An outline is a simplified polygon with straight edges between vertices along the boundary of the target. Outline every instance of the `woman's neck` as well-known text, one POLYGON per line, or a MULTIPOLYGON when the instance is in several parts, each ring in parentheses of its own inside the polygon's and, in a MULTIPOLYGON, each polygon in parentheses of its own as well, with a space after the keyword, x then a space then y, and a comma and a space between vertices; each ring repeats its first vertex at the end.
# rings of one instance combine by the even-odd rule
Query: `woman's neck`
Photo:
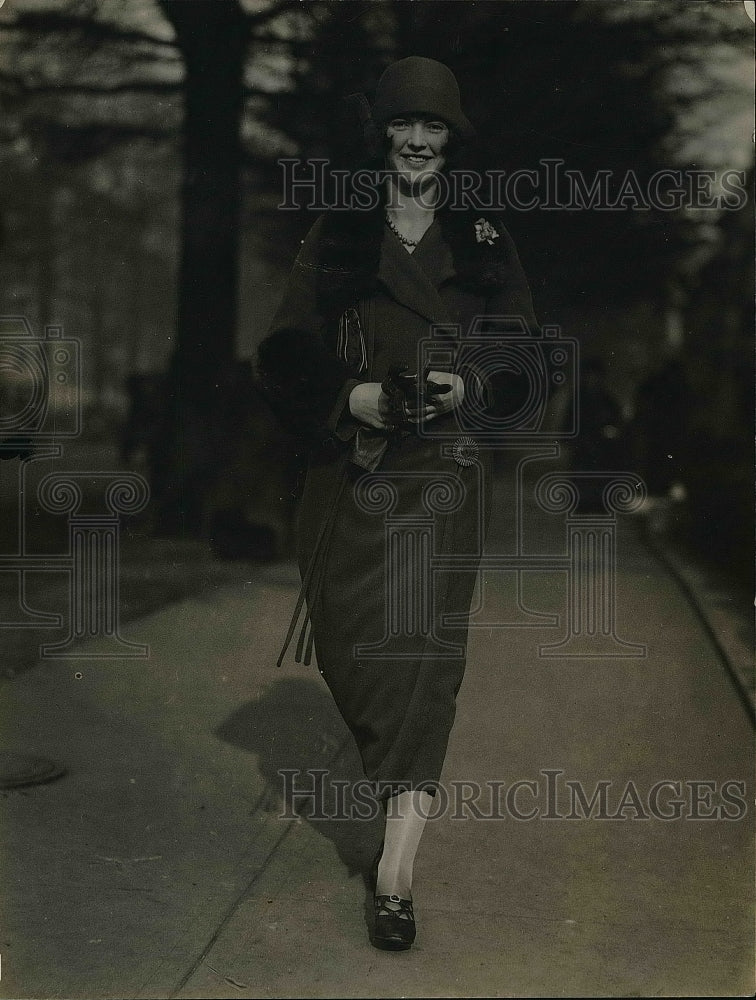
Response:
POLYGON ((390 182, 386 207, 386 221, 408 253, 412 253, 434 221, 435 214, 433 188, 428 188, 419 197, 399 187, 390 182))
POLYGON ((409 192, 390 182, 386 211, 395 219, 403 219, 407 225, 417 226, 423 224, 427 226, 433 220, 435 213, 436 187, 434 183, 421 193, 416 194, 409 192))

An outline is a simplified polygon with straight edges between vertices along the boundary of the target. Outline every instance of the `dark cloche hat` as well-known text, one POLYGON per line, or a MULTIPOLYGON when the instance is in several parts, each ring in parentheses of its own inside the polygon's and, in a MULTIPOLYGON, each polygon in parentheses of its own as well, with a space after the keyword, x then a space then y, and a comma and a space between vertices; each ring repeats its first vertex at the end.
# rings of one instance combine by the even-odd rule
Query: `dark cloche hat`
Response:
POLYGON ((372 111, 373 121, 383 124, 393 118, 413 112, 429 114, 444 121, 467 139, 474 135, 473 127, 462 111, 458 83, 452 71, 442 63, 425 57, 411 56, 398 61, 387 67, 378 83, 372 111))

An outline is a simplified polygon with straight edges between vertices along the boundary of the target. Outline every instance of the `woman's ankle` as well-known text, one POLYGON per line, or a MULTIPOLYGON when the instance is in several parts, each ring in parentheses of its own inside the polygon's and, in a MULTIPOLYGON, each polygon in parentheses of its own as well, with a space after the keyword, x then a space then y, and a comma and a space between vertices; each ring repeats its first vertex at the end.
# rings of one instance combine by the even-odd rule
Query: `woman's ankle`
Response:
POLYGON ((400 866, 394 867, 389 864, 383 865, 383 858, 378 870, 376 894, 381 895, 396 895, 403 899, 412 899, 411 895, 413 875, 412 867, 400 866))

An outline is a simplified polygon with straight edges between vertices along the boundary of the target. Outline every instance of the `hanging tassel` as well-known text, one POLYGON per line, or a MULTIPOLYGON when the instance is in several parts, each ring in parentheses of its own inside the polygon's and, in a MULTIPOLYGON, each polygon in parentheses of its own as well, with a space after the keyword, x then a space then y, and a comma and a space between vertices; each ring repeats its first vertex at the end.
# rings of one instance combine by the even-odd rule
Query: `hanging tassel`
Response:
POLYGON ((295 656, 295 662, 302 662, 301 658, 309 625, 309 638, 305 656, 305 664, 309 664, 313 642, 311 620, 311 613, 317 603, 324 575, 326 553, 338 512, 338 506, 347 478, 345 468, 342 468, 335 493, 328 508, 328 512, 322 524, 301 586, 296 604, 283 645, 277 660, 277 667, 281 667, 286 653, 291 642, 305 602, 308 609, 298 638, 295 656))
POLYGON ((301 663, 305 639, 308 633, 312 633, 312 628, 310 615, 308 611, 304 619, 299 635, 295 652, 295 662, 301 663))

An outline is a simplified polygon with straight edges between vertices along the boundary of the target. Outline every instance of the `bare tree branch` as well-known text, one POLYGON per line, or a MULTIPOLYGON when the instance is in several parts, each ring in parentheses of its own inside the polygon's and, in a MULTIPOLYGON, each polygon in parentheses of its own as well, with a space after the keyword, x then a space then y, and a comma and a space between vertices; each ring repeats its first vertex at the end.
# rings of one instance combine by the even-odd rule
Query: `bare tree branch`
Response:
POLYGON ((289 11, 302 8, 302 4, 301 0, 277 0, 267 9, 254 14, 245 14, 247 24, 251 30, 260 25, 266 24, 273 20, 280 15, 289 11))
POLYGON ((55 145, 60 153, 65 154, 65 159, 84 160, 103 153, 114 144, 133 141, 137 139, 146 139, 154 142, 171 141, 175 139, 175 131, 166 127, 153 127, 141 124, 104 124, 96 122, 73 125, 63 125, 52 117, 36 116, 28 120, 29 130, 38 135, 43 135, 48 142, 55 145))
POLYGON ((175 40, 167 40, 137 29, 127 29, 102 21, 52 12, 23 12, 16 15, 14 21, 0 23, 0 30, 19 29, 40 32, 59 31, 80 32, 91 40, 109 42, 121 42, 152 45, 172 49, 176 48, 175 40))
MULTIPOLYGON (((136 93, 161 94, 179 94, 183 92, 183 82, 153 81, 129 81, 111 84, 64 82, 59 83, 31 81, 20 76, 0 70, 0 90, 5 89, 17 95, 33 96, 49 94, 75 94, 98 96, 107 96, 136 93)), ((257 97, 267 98, 280 93, 259 88, 247 86, 242 89, 244 98, 257 97)))
POLYGON ((19 75, 0 71, 0 85, 12 90, 18 94, 32 95, 57 94, 86 94, 107 96, 125 93, 180 93, 182 88, 181 82, 146 81, 132 81, 113 84, 59 83, 30 81, 19 75))

